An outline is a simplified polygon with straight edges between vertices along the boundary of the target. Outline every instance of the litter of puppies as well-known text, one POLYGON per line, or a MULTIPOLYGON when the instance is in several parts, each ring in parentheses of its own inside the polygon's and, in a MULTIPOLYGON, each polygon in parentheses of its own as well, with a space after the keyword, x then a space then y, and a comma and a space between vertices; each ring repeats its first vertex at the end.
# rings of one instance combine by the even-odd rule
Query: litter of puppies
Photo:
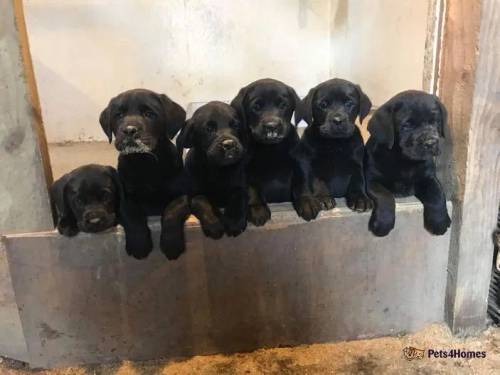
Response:
POLYGON ((338 198, 345 198, 348 207, 357 213, 373 209, 367 227, 376 236, 387 236, 395 224, 395 197, 416 196, 424 206, 424 227, 433 235, 443 235, 451 224, 442 187, 436 176, 435 158, 440 153, 440 140, 445 134, 447 110, 436 96, 415 90, 399 93, 376 110, 368 124, 369 140, 364 144, 356 119, 362 123, 372 107, 370 99, 357 84, 341 79, 331 79, 316 86, 301 100, 292 87, 273 79, 261 79, 241 88, 230 104, 214 101, 199 107, 188 121, 184 109, 165 95, 142 89, 129 90, 114 97, 100 115, 102 129, 119 152, 118 168, 90 165, 78 168, 57 180, 50 191, 57 227, 61 235, 74 236, 80 231, 96 233, 118 224, 124 227, 127 253, 138 259, 147 258, 153 247, 146 217, 160 214, 162 221, 160 248, 168 259, 176 259, 185 251, 184 224, 191 214, 197 218, 205 235, 215 240, 225 236, 236 237, 246 229, 248 222, 261 227, 272 217, 268 203, 292 202, 297 214, 307 221, 315 220, 320 211, 334 208, 338 198), (302 119, 308 124, 301 138, 298 134, 297 125, 302 119), (185 148, 190 149, 184 161, 182 157, 185 148), (178 132, 175 145, 172 140, 178 132))

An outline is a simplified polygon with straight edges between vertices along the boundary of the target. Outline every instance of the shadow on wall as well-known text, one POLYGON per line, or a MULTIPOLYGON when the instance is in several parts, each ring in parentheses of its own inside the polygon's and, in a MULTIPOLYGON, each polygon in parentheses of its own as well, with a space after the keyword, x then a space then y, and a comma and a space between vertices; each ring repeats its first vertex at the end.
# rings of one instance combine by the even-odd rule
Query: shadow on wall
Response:
POLYGON ((88 95, 81 91, 79 87, 71 83, 52 69, 35 58, 34 63, 36 67, 37 79, 37 83, 42 101, 42 114, 45 125, 46 135, 49 141, 53 140, 58 141, 83 141, 102 140, 101 131, 98 120, 102 104, 96 102, 88 95), (93 127, 100 132, 89 131, 93 127))

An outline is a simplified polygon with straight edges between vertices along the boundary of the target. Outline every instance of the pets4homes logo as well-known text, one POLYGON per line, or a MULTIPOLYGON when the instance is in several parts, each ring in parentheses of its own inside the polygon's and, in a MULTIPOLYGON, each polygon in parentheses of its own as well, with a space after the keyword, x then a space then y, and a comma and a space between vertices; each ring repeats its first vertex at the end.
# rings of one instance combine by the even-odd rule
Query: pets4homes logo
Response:
POLYGON ((431 358, 429 359, 438 358, 463 359, 480 358, 478 359, 486 358, 486 351, 470 351, 462 349, 420 349, 412 346, 408 346, 403 349, 403 355, 406 360, 411 361, 416 360, 420 360, 426 358, 431 358))

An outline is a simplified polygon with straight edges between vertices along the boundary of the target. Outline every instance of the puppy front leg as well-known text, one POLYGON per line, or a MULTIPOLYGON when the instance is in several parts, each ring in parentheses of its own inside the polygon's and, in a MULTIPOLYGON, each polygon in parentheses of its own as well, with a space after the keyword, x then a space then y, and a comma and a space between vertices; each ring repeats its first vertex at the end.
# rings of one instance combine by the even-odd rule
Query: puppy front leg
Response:
POLYGON ((79 230, 75 219, 71 217, 63 217, 58 219, 57 228, 59 233, 67 237, 72 237, 78 234, 79 230))
POLYGON ((437 235, 441 235, 445 233, 451 224, 451 220, 448 214, 446 204, 446 198, 441 186, 436 177, 430 177, 418 182, 415 187, 415 195, 422 203, 424 207, 424 227, 431 233, 437 235))
POLYGON ((153 246, 150 232, 147 221, 147 217, 139 206, 133 202, 129 201, 126 201, 120 205, 120 223, 124 229, 126 240, 126 248, 127 254, 132 256, 137 259, 142 259, 147 257, 152 250, 153 246))
POLYGON ((163 212, 161 226, 160 249, 170 261, 176 259, 185 251, 184 223, 188 219, 191 212, 189 204, 189 200, 187 196, 181 196, 169 204, 163 212))
POLYGON ((354 170, 349 183, 346 194, 346 203, 349 208, 354 211, 361 212, 367 211, 372 207, 372 203, 370 199, 367 195, 365 191, 365 182, 364 171, 362 161, 356 161, 353 166, 354 170))
POLYGON ((225 209, 223 217, 226 233, 229 236, 235 237, 242 233, 246 228, 247 224, 248 206, 248 190, 242 188, 238 188, 231 194, 225 209))
POLYGON ((393 194, 380 183, 378 181, 368 180, 367 183, 367 190, 368 194, 373 201, 374 205, 369 223, 369 230, 375 235, 380 237, 385 236, 394 228, 395 220, 395 200, 393 194))
POLYGON ((248 221, 249 221, 256 226, 263 226, 271 217, 271 212, 262 195, 259 191, 255 186, 249 186, 248 191, 249 198, 248 217, 248 221))
POLYGON ((321 202, 331 202, 328 189, 319 189, 318 186, 319 181, 312 176, 312 169, 309 162, 306 160, 297 160, 292 183, 292 192, 293 196, 292 201, 294 207, 298 215, 305 220, 308 221, 315 219, 323 207, 327 208, 327 204, 321 202))
POLYGON ((219 239, 223 236, 224 232, 224 226, 220 218, 220 213, 217 208, 213 206, 206 196, 202 195, 197 195, 191 199, 191 211, 198 219, 205 235, 211 238, 215 239, 219 239))

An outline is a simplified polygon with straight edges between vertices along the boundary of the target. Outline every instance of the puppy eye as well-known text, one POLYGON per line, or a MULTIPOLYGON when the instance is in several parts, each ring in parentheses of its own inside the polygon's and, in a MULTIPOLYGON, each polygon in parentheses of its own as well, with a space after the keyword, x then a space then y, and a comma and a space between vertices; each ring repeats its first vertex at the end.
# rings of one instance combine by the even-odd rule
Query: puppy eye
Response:
POLYGON ((107 191, 103 190, 105 191, 102 191, 100 195, 101 195, 101 200, 103 201, 107 201, 111 200, 111 193, 107 191))
POLYGON ((117 112, 115 114, 115 118, 119 119, 124 117, 125 113, 122 111, 117 112))
POLYGON ((252 111, 256 112, 262 109, 262 106, 260 102, 255 102, 252 106, 252 108, 251 106, 252 111))
POLYGON ((239 126, 239 122, 237 121, 231 121, 229 125, 232 128, 238 128, 239 126))
POLYGON ((282 109, 286 109, 288 107, 288 103, 284 101, 282 101, 278 103, 278 108, 282 109))
POLYGON ((318 103, 318 107, 321 109, 326 109, 328 107, 328 103, 325 101, 323 100, 318 103))
POLYGON ((215 122, 211 121, 208 121, 206 125, 206 129, 210 132, 215 132, 217 129, 217 124, 215 122))
POLYGON ((153 111, 147 110, 143 112, 143 116, 147 118, 152 119, 156 117, 156 115, 153 111))
POLYGON ((78 197, 76 197, 75 200, 75 204, 78 206, 83 206, 84 203, 82 199, 78 197))
POLYGON ((348 100, 345 104, 346 108, 349 108, 350 109, 354 107, 354 102, 350 100, 348 100))

